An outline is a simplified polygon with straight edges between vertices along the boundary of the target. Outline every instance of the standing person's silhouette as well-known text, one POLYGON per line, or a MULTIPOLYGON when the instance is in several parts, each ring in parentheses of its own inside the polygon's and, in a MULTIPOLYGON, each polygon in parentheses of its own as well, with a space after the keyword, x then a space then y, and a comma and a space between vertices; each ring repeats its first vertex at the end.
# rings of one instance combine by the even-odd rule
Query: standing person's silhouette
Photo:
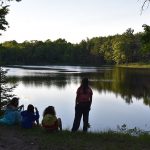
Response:
POLYGON ((89 83, 88 78, 84 78, 83 77, 82 82, 80 86, 77 90, 76 100, 75 111, 75 116, 73 125, 72 130, 73 131, 77 131, 80 125, 80 123, 82 115, 83 115, 83 131, 87 132, 87 130, 89 126, 89 113, 92 101, 92 97, 93 93, 91 88, 89 87, 89 83))

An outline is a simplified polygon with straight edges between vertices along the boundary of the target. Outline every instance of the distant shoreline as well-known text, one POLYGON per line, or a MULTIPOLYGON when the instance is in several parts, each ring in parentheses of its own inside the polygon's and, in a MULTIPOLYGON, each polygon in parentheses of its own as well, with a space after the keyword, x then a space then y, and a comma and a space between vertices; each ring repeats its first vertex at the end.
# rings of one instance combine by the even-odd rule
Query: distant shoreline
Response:
MULTIPOLYGON (((80 67, 78 66, 83 67, 112 67, 127 68, 132 68, 137 69, 135 68, 140 69, 150 69, 150 64, 138 63, 133 63, 129 64, 125 64, 111 65, 105 65, 97 66, 91 65, 93 66, 89 65, 84 66, 86 65, 68 65, 70 64, 66 65, 52 64, 53 65, 48 64, 46 65, 4 65, 4 67, 9 67, 18 68, 29 69, 46 70, 44 69, 48 70, 52 70, 49 68, 45 68, 49 66, 71 66, 80 67), (43 68, 42 66, 43 66, 45 67, 43 68)), ((60 71, 60 68, 59 69, 60 71)))
POLYGON ((116 65, 116 67, 125 68, 134 68, 137 69, 135 68, 140 69, 150 69, 150 64, 142 64, 138 63, 140 64, 136 63, 138 64, 128 64, 116 65))

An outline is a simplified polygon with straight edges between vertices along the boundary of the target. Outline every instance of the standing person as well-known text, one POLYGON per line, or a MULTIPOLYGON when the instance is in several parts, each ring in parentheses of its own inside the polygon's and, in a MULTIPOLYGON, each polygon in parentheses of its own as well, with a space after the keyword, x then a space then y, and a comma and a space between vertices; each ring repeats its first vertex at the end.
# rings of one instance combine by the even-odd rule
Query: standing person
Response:
POLYGON ((49 132, 61 130, 60 131, 62 130, 62 124, 61 119, 56 117, 56 115, 55 108, 52 106, 48 106, 44 111, 43 113, 42 126, 45 130, 49 132))
POLYGON ((19 98, 15 97, 12 98, 12 99, 6 107, 6 109, 4 113, 4 115, 0 120, 0 124, 4 124, 8 125, 19 124, 21 120, 21 116, 20 114, 21 110, 24 106, 25 105, 18 106, 19 104, 19 98))
POLYGON ((73 124, 72 131, 77 131, 80 125, 81 118, 83 115, 83 131, 86 132, 87 132, 87 130, 89 126, 89 113, 92 102, 92 97, 93 93, 91 88, 89 87, 89 83, 88 78, 84 78, 83 77, 82 82, 80 86, 77 90, 76 100, 75 109, 75 116, 73 124))
POLYGON ((37 108, 30 104, 29 104, 27 108, 27 110, 21 112, 21 118, 22 116, 21 125, 23 128, 32 128, 34 125, 39 125, 39 113, 37 108), (35 108, 35 113, 34 111, 35 108), (36 124, 35 123, 36 121, 36 124))

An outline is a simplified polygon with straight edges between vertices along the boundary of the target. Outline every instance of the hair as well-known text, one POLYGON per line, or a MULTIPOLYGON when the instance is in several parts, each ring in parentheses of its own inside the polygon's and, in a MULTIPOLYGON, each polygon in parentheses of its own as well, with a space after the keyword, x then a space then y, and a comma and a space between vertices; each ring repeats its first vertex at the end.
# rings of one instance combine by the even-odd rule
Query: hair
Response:
POLYGON ((27 108, 27 111, 33 113, 34 113, 34 106, 31 104, 29 104, 27 108))
POLYGON ((53 106, 50 106, 46 107, 46 108, 43 113, 43 116, 47 115, 45 114, 50 114, 55 116, 56 115, 55 108, 53 106))
POLYGON ((88 78, 87 79, 86 77, 82 79, 81 86, 83 88, 83 92, 86 93, 87 92, 86 89, 88 89, 89 85, 88 87, 89 83, 88 78))
POLYGON ((18 107, 19 102, 19 98, 15 97, 13 97, 9 104, 10 105, 14 105, 12 106, 18 107))

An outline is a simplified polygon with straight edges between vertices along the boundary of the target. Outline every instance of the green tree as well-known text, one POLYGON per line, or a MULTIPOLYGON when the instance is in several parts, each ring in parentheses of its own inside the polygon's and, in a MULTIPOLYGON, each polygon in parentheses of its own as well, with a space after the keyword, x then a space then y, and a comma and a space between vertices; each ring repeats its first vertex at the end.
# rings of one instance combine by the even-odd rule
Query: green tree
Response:
POLYGON ((0 68, 0 114, 2 110, 2 109, 9 101, 14 95, 15 94, 12 94, 13 91, 16 86, 16 85, 10 87, 9 85, 8 87, 8 83, 7 76, 6 75, 8 70, 4 70, 1 66, 0 68))
POLYGON ((141 39, 142 43, 142 47, 141 51, 142 55, 144 61, 149 61, 150 59, 150 26, 145 24, 142 26, 144 29, 144 33, 142 35, 141 39))
POLYGON ((124 41, 123 36, 117 35, 118 36, 114 36, 116 37, 114 38, 112 43, 113 53, 113 58, 114 60, 117 64, 121 64, 125 62, 126 58, 124 51, 124 41))
MULTIPOLYGON (((6 19, 6 15, 8 14, 9 10, 9 5, 5 3, 12 1, 17 1, 18 2, 22 0, 0 0, 0 31, 3 30, 1 31, 6 31, 6 29, 8 26, 9 25, 6 19)), ((0 34, 1 36, 1 32, 0 34)))
POLYGON ((108 37, 104 39, 102 44, 101 45, 99 52, 99 53, 103 54, 105 60, 108 64, 112 64, 113 62, 113 55, 112 40, 115 38, 112 36, 108 36, 108 37))
MULTIPOLYGON (((2 7, 1 5, 0 8, 0 30, 1 30, 5 31, 7 26, 8 26, 8 22, 6 21, 5 17, 8 13, 8 6, 2 7)), ((1 36, 1 32, 0 34, 1 36)))
POLYGON ((126 30, 126 32, 119 36, 116 36, 116 37, 113 42, 113 55, 114 61, 118 64, 127 63, 131 63, 136 61, 136 56, 138 52, 139 48, 139 44, 137 39, 135 35, 133 34, 134 30, 130 28, 126 30))
MULTIPOLYGON (((15 95, 11 94, 11 93, 15 87, 16 86, 9 87, 7 83, 7 75, 6 77, 7 70, 3 70, 3 68, 1 66, 1 59, 0 62, 0 113, 1 111, 3 106, 7 104, 7 103, 10 99, 10 98, 15 95)), ((6 19, 6 15, 8 14, 9 10, 9 5, 5 3, 12 1, 16 1, 18 2, 22 0, 0 0, 0 31, 6 31, 6 29, 8 26, 9 25, 6 19)), ((0 34, 1 36, 1 32, 0 34)))

